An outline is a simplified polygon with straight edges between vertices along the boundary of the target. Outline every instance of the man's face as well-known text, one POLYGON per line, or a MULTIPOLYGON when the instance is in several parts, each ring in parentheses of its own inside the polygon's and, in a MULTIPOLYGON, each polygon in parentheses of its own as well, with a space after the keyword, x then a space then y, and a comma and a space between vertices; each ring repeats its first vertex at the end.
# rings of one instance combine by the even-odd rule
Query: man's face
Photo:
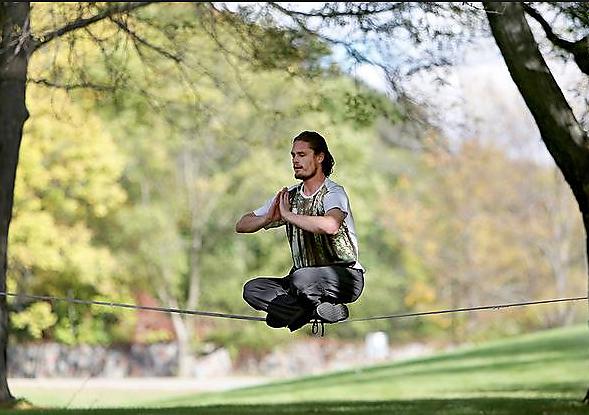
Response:
POLYGON ((307 142, 298 140, 300 141, 294 141, 291 152, 293 167, 296 179, 306 180, 313 177, 321 171, 321 162, 323 161, 324 157, 323 153, 315 154, 313 150, 307 142))

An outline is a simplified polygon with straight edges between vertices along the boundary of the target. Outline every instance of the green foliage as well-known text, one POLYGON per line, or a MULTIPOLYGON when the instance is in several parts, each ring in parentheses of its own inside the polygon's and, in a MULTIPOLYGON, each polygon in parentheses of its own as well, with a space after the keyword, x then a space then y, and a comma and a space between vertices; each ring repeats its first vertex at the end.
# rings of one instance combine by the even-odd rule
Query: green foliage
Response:
POLYGON ((248 56, 248 61, 253 63, 256 70, 286 70, 289 74, 306 77, 319 76, 323 71, 321 59, 331 52, 326 42, 304 31, 281 27, 272 15, 247 4, 243 4, 238 7, 238 14, 228 13, 220 13, 222 23, 221 28, 228 33, 248 56))
POLYGON ((345 123, 354 129, 373 128, 379 120, 385 120, 389 123, 394 124, 402 120, 402 110, 382 93, 373 90, 359 82, 339 77, 331 77, 322 80, 321 88, 313 98, 315 101, 314 110, 325 112, 330 118, 333 124, 345 123))
MULTIPOLYGON (((109 247, 96 238, 96 231, 126 199, 125 192, 118 183, 125 161, 99 118, 86 113, 63 93, 56 91, 49 96, 36 87, 30 87, 29 92, 29 107, 31 118, 25 129, 24 141, 28 144, 22 148, 15 190, 14 212, 11 227, 8 277, 20 290, 32 293, 66 296, 71 290, 92 295, 101 293, 110 298, 122 298, 124 294, 113 279, 118 271, 118 262, 109 247)), ((79 340, 86 341, 96 335, 101 336, 104 330, 95 330, 94 335, 89 332, 79 340)), ((58 321, 56 328, 69 316, 55 311, 58 321)), ((85 313, 92 319, 98 315, 89 310, 85 313)), ((24 324, 21 317, 15 324, 24 324)))
MULTIPOLYGON (((508 159, 501 150, 464 145, 455 156, 426 146, 442 140, 424 124, 413 128, 424 137, 415 151, 402 150, 394 144, 412 139, 398 125, 409 123, 407 103, 391 102, 387 96, 322 65, 328 51, 320 40, 296 32, 253 23, 252 9, 245 7, 238 16, 216 11, 206 4, 153 5, 128 18, 128 26, 151 43, 132 42, 109 20, 85 32, 73 34, 32 59, 31 79, 46 78, 53 82, 115 86, 113 91, 73 91, 68 94, 29 87, 29 119, 18 173, 14 215, 11 229, 9 286, 26 292, 136 302, 139 293, 148 293, 163 305, 253 314, 240 295, 245 281, 258 275, 283 276, 290 270, 291 260, 283 229, 263 231, 253 235, 235 235, 234 225, 241 215, 258 207, 281 187, 294 183, 289 155, 292 138, 302 130, 316 130, 325 135, 336 161, 333 179, 345 186, 350 198, 359 234, 361 263, 367 268, 365 293, 351 308, 354 317, 439 308, 508 299, 526 292, 540 296, 551 294, 556 283, 549 254, 536 258, 550 246, 531 244, 530 240, 551 241, 559 232, 549 226, 554 201, 544 197, 559 186, 544 169, 508 159), (527 201, 548 211, 543 217, 528 214, 527 201), (522 180, 532 168, 540 179, 531 184, 522 180), (506 288, 499 296, 495 289, 497 284, 506 288)), ((22 335, 44 335, 66 343, 128 341, 133 337, 135 313, 57 304, 38 327, 32 328, 32 308, 12 322, 22 335)), ((529 327, 553 324, 571 315, 565 309, 560 316, 523 313, 510 325, 468 317, 351 324, 334 331, 334 336, 356 339, 373 330, 394 330, 396 338, 407 340, 430 336, 481 336, 513 330, 517 321, 529 327), (539 323, 538 315, 551 322, 539 323)), ((186 321, 195 341, 208 340, 231 348, 233 355, 248 349, 265 350, 292 337, 289 333, 272 331, 262 323, 186 321)), ((72 6, 62 3, 36 6, 33 18, 35 27, 46 29, 75 13, 92 13, 99 4, 72 6)), ((571 261, 565 289, 579 289, 582 271, 578 261, 571 261)), ((575 258, 575 233, 563 238, 560 245, 575 258)), ((566 229, 569 206, 564 194, 560 224, 566 229)), ((171 335, 155 331, 152 341, 171 335)))
MULTIPOLYGON (((454 154, 443 151, 431 152, 423 158, 423 170, 404 175, 395 194, 380 206, 386 229, 400 236, 404 251, 405 271, 411 276, 406 297, 407 305, 435 308, 453 308, 485 304, 512 302, 514 298, 547 298, 562 290, 558 296, 564 297, 568 293, 577 292, 582 276, 579 244, 582 228, 579 215, 575 215, 574 200, 568 190, 562 191, 562 178, 551 176, 551 169, 522 160, 511 160, 499 149, 472 140, 463 144, 454 154), (532 283, 526 275, 534 275, 532 283), (546 217, 542 211, 553 212, 546 217), (558 233, 552 233, 556 226, 558 233)), ((495 324, 478 315, 440 317, 434 320, 438 330, 452 335, 457 340, 513 331, 522 326, 537 327, 538 321, 529 318, 528 311, 520 310, 519 318, 495 324)), ((572 310, 556 312, 547 309, 546 322, 570 318, 572 310)))
POLYGON ((52 312, 51 307, 48 303, 38 302, 30 305, 26 310, 18 312, 12 314, 11 319, 12 324, 16 329, 25 330, 34 339, 39 339, 43 336, 43 331, 53 326, 57 321, 57 317, 52 312))

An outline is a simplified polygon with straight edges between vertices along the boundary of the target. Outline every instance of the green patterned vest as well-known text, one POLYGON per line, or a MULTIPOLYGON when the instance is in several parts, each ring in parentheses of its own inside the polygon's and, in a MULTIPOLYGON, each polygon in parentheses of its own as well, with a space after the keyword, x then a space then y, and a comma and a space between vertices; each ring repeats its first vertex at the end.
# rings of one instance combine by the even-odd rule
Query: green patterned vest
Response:
MULTIPOLYGON (((344 221, 335 235, 323 234, 316 234, 306 231, 286 222, 286 231, 290 246, 295 269, 312 266, 321 266, 338 264, 351 265, 357 261, 357 256, 347 227, 344 221)), ((289 198, 291 205, 291 211, 297 214, 312 216, 321 216, 325 214, 323 206, 323 199, 328 190, 325 184, 312 196, 307 197, 302 194, 302 184, 289 191, 289 198)))

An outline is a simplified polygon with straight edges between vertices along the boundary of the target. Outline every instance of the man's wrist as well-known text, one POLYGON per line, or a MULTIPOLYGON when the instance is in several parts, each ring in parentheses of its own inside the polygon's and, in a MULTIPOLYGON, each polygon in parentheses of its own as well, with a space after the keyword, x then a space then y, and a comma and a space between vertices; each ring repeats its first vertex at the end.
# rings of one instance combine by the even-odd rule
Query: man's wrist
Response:
POLYGON ((273 222, 272 218, 268 217, 265 217, 263 222, 262 226, 264 229, 268 229, 266 228, 273 223, 273 222))
POLYGON ((292 220, 296 214, 290 211, 282 215, 285 221, 286 221, 290 223, 292 222, 292 220))

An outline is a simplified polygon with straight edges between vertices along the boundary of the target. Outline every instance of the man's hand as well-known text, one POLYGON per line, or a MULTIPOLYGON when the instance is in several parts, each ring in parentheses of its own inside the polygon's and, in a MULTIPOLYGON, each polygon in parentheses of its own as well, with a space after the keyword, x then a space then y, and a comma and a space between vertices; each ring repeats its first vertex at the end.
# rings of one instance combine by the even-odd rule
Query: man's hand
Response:
POLYGON ((283 188, 283 189, 279 191, 274 199, 273 203, 265 217, 268 224, 278 221, 282 219, 280 208, 280 204, 283 193, 285 192, 288 194, 287 188, 283 188))
POLYGON ((289 199, 289 194, 287 188, 283 188, 281 192, 280 191, 279 206, 279 211, 281 218, 288 221, 288 217, 293 214, 290 209, 291 209, 291 205, 289 199))
POLYGON ((280 207, 281 200, 284 193, 288 194, 288 188, 284 188, 278 192, 265 216, 257 216, 252 212, 247 213, 237 222, 235 230, 239 233, 252 233, 281 221, 284 219, 281 214, 280 207))

